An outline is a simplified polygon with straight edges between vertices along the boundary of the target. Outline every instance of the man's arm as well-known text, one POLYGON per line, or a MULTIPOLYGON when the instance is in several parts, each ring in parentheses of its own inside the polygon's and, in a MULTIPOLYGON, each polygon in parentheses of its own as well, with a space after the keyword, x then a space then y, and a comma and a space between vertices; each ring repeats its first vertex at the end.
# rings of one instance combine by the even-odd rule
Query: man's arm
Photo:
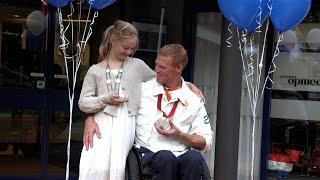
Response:
POLYGON ((101 135, 98 124, 95 122, 94 117, 93 115, 89 115, 86 120, 85 123, 85 125, 83 137, 83 143, 85 146, 87 151, 88 150, 90 146, 92 149, 93 145, 93 137, 96 132, 96 135, 100 140, 101 136, 101 135))
POLYGON ((190 134, 181 132, 176 135, 177 138, 189 147, 191 147, 200 151, 204 149, 206 146, 206 141, 202 136, 194 134, 190 134))

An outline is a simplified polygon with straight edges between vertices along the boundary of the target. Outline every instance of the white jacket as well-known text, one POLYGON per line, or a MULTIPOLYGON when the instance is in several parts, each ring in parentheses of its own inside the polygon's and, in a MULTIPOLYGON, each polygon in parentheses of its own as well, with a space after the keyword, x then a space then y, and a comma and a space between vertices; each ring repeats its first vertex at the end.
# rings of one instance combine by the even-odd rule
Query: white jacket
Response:
MULTIPOLYGON (((163 118, 162 112, 157 109, 157 99, 159 94, 164 94, 163 86, 154 79, 149 81, 142 83, 141 94, 141 102, 138 111, 136 126, 136 133, 135 142, 137 147, 143 146, 155 152, 162 150, 169 150, 178 156, 187 151, 189 147, 172 137, 166 137, 158 133, 153 124, 160 118, 163 118)), ((201 135, 206 141, 206 146, 203 151, 209 150, 211 147, 213 134, 208 116, 203 103, 198 96, 191 91, 183 80, 182 87, 170 93, 172 98, 168 103, 164 95, 162 101, 162 110, 168 114, 172 108, 175 101, 179 98, 179 102, 175 113, 172 120, 173 124, 183 132, 193 134, 201 135)))

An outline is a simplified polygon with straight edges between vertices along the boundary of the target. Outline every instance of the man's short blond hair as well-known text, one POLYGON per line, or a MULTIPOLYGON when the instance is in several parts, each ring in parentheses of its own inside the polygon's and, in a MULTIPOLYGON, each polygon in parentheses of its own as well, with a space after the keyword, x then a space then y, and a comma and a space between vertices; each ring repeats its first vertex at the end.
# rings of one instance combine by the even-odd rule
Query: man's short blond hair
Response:
POLYGON ((166 57, 171 57, 173 61, 173 65, 176 66, 180 65, 181 64, 183 69, 184 69, 188 62, 188 57, 187 52, 182 45, 178 44, 168 44, 159 49, 158 54, 158 55, 166 57))

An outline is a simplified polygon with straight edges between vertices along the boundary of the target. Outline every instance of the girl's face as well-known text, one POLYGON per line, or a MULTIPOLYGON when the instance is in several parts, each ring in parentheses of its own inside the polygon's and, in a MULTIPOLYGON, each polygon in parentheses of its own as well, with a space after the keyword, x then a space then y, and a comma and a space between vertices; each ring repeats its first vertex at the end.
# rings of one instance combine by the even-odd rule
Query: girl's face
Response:
POLYGON ((123 60, 122 61, 128 58, 128 56, 130 56, 137 47, 137 37, 132 37, 129 36, 125 37, 121 40, 115 40, 117 39, 112 40, 112 46, 111 51, 114 56, 119 60, 123 60))

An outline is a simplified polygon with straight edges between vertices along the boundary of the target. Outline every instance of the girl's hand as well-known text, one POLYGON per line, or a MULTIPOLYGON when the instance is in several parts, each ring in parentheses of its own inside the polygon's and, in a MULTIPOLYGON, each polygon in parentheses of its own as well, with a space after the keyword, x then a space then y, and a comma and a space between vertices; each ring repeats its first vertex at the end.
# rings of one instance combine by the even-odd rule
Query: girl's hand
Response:
POLYGON ((195 85, 190 82, 189 81, 188 87, 189 85, 190 90, 196 94, 197 96, 201 98, 201 101, 205 103, 206 101, 206 100, 201 90, 195 85))
POLYGON ((110 104, 117 105, 119 105, 123 103, 128 101, 128 98, 125 98, 119 97, 119 95, 115 93, 113 93, 109 95, 110 100, 110 104))

